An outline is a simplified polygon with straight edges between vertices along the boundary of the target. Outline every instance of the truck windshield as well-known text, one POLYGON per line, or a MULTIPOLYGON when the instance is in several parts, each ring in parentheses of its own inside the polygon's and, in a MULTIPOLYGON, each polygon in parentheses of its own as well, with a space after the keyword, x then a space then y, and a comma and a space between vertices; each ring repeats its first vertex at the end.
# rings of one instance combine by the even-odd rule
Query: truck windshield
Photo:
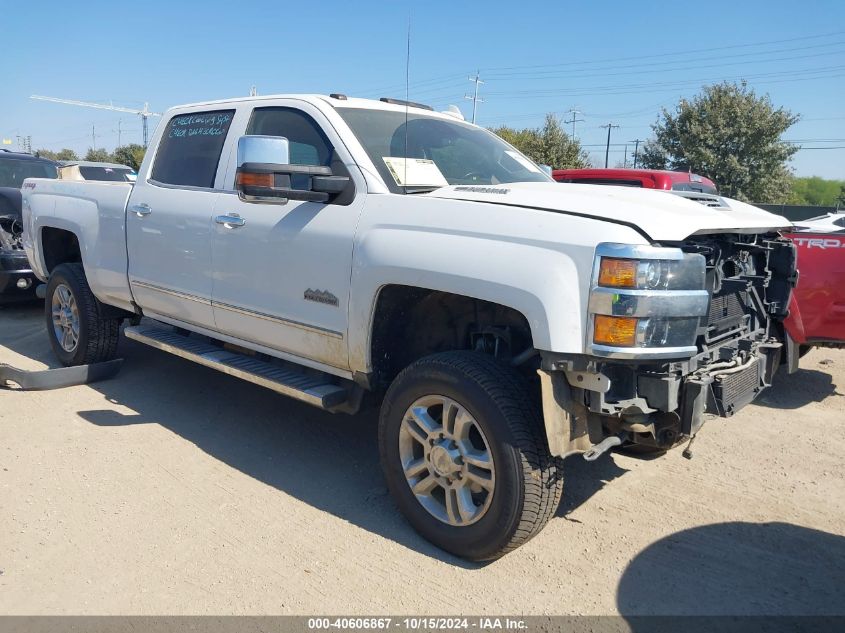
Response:
POLYGON ((554 182, 536 164, 491 132, 465 123, 429 116, 390 111, 339 107, 337 111, 349 126, 367 153, 390 190, 396 193, 433 189, 444 185, 492 185, 525 181, 554 182))
POLYGON ((25 178, 50 178, 54 179, 58 177, 57 168, 53 164, 36 160, 24 160, 4 158, 0 157, 0 187, 4 187, 21 188, 25 178))

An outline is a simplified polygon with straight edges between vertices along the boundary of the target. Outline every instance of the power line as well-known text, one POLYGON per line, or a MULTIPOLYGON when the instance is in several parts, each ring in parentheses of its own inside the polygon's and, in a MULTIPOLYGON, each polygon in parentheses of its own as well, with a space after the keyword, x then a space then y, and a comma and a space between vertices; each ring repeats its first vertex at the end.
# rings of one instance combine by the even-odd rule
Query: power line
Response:
POLYGON ((504 67, 486 67, 486 71, 506 70, 528 68, 543 68, 565 66, 582 66, 586 64, 594 64, 668 57, 674 57, 696 53, 747 48, 807 40, 817 40, 822 38, 843 35, 845 31, 840 30, 823 34, 819 34, 783 39, 723 46, 662 53, 614 58, 606 58, 599 60, 586 60, 547 64, 528 65, 504 67))

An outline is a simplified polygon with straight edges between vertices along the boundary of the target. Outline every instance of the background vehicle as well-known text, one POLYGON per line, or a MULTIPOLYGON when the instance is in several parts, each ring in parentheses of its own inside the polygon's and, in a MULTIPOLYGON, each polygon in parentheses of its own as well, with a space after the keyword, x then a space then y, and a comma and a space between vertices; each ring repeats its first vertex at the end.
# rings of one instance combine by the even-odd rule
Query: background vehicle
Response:
POLYGON ((379 447, 387 483, 398 506, 419 533, 446 550, 474 560, 495 559, 536 535, 556 510, 562 491, 561 458, 580 452, 590 459, 623 442, 663 451, 699 432, 706 411, 730 416, 769 385, 783 346, 773 337, 790 299, 795 247, 776 233, 786 220, 747 205, 731 213, 646 190, 557 184, 531 161, 489 131, 412 103, 295 94, 212 102, 171 109, 156 132, 135 183, 29 180, 24 184, 26 248, 39 278, 47 282, 45 319, 53 350, 66 366, 95 362, 115 356, 121 319, 130 319, 125 336, 331 411, 348 413, 381 401, 379 447))
POLYGON ((82 161, 71 161, 63 163, 59 170, 59 177, 64 180, 94 180, 101 181, 134 182, 137 174, 134 170, 125 165, 115 163, 82 161))
MULTIPOLYGON (((792 371, 797 370, 799 356, 813 345, 845 346, 845 214, 835 213, 797 222, 795 228, 797 232, 784 234, 796 243, 800 277, 790 303, 789 315, 784 321, 786 347, 784 360, 792 371)), ((708 179, 683 172, 619 169, 595 169, 591 170, 554 170, 553 175, 559 182, 589 182, 593 184, 632 186, 634 182, 641 182, 645 188, 653 185, 645 183, 661 183, 661 188, 703 204, 732 210, 748 205, 719 196, 714 184, 708 179), (695 185, 686 181, 687 176, 701 185, 695 185), (701 186, 701 193, 694 191, 693 186, 701 186)))
POLYGON ((845 225, 841 229, 837 223, 843 219, 832 217, 834 231, 826 230, 829 220, 785 235, 796 244, 800 275, 790 306, 790 315, 784 322, 789 362, 792 369, 797 368, 798 357, 811 346, 845 347, 845 225))
POLYGON ((29 177, 44 178, 57 178, 57 163, 27 154, 0 150, 0 303, 15 300, 34 299, 37 280, 31 270, 21 243, 22 226, 21 219, 21 195, 20 188, 24 180, 29 177))
POLYGON ((845 211, 834 213, 828 213, 821 216, 795 222, 796 229, 804 231, 805 230, 816 232, 845 233, 845 211))
POLYGON ((552 177, 559 182, 586 184, 610 184, 618 186, 626 186, 677 191, 690 191, 711 194, 717 194, 715 183, 708 178, 689 172, 681 172, 664 170, 634 169, 588 168, 590 169, 568 169, 552 170, 552 177))

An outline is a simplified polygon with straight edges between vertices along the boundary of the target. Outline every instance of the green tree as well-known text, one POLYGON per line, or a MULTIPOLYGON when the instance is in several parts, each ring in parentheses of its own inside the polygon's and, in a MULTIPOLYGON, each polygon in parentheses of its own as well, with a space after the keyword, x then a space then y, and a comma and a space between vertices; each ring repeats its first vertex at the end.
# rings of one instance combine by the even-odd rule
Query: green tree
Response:
POLYGON ((113 157, 107 150, 100 148, 89 148, 84 158, 85 161, 102 162, 115 162, 113 157))
POLYGON ((815 177, 796 178, 792 180, 788 202, 791 204, 829 206, 835 206, 845 186, 845 181, 829 180, 813 176, 815 177))
POLYGON ((710 177, 725 195, 747 201, 777 203, 786 201, 791 180, 787 162, 799 148, 781 140, 782 134, 800 118, 784 108, 775 108, 768 96, 759 97, 744 83, 722 83, 704 87, 702 93, 691 100, 681 100, 673 113, 664 107, 652 129, 656 137, 646 144, 641 156, 643 166, 648 168, 689 170, 710 177))
POLYGON ((78 155, 71 149, 66 148, 56 152, 45 149, 40 149, 35 152, 36 156, 53 160, 62 161, 71 161, 78 160, 78 155))
POLYGON ((114 162, 126 165, 137 171, 139 169, 145 154, 145 148, 139 144, 130 144, 116 147, 113 153, 114 162))
POLYGON ((519 150, 537 163, 548 165, 555 169, 577 168, 590 167, 589 155, 583 150, 578 140, 570 137, 564 130, 559 119, 552 113, 546 115, 544 126, 537 128, 514 129, 504 125, 490 130, 519 150))

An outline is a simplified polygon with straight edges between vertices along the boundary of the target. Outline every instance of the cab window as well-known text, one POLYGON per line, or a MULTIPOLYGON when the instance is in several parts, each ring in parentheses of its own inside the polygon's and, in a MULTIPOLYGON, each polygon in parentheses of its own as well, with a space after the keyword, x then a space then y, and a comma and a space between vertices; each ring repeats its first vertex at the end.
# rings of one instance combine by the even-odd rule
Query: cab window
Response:
POLYGON ((213 188, 221 152, 234 114, 233 109, 174 115, 168 122, 159 144, 152 170, 151 179, 156 182, 165 184, 205 188, 213 188))

